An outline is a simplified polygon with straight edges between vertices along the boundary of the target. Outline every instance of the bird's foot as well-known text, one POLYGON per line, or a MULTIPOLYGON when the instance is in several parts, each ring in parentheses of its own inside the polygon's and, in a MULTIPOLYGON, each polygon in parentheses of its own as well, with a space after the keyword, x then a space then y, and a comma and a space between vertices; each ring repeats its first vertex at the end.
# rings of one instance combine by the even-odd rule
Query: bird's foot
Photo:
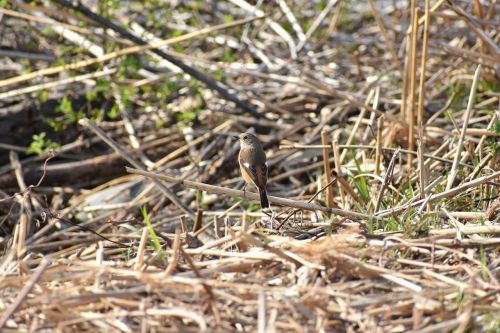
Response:
POLYGON ((244 191, 243 195, 243 199, 246 200, 246 190, 247 184, 245 183, 243 187, 243 193, 244 191))

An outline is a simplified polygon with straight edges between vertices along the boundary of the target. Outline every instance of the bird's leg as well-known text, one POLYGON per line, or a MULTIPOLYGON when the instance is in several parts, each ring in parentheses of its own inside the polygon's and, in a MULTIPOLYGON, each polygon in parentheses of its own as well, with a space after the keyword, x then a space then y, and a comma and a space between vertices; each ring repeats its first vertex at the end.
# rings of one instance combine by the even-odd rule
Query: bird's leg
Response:
MULTIPOLYGON (((271 214, 266 210, 262 210, 262 211, 266 216, 267 214, 268 220, 264 223, 269 223, 270 225, 271 230, 274 230, 274 222, 278 223, 278 221, 276 219, 277 214, 276 213, 272 208, 271 204, 268 209, 270 210, 271 214)), ((262 221, 266 221, 264 217, 262 221)))
POLYGON ((243 194, 243 197, 245 201, 246 199, 246 190, 247 184, 246 181, 243 187, 244 196, 243 194))
POLYGON ((275 220, 276 216, 276 214, 274 210, 273 210, 271 206, 269 207, 272 213, 272 219, 275 220))
POLYGON ((272 214, 271 214, 270 218, 271 230, 274 230, 274 225, 276 214, 270 205, 269 208, 270 209, 272 214))

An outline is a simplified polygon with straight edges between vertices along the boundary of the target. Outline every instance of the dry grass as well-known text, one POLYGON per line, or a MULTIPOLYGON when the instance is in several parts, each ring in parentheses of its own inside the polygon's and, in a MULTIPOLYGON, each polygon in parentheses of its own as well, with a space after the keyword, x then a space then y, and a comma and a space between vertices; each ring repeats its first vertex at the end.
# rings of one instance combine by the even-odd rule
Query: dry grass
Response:
POLYGON ((129 8, 113 2, 87 8, 59 0, 46 6, 13 2, 0 10, 1 57, 0 106, 4 111, 0 137, 0 233, 0 331, 5 332, 235 332, 498 332, 500 307, 500 166, 499 5, 493 1, 428 1, 422 2, 334 1, 314 3, 278 0, 258 7, 241 0, 222 2, 132 2, 129 8), (243 184, 235 159, 239 148, 232 136, 247 130, 256 132, 265 145, 270 167, 268 187, 273 212, 260 212, 256 193, 240 191, 243 184), (47 133, 32 140, 31 134, 47 133), (152 43, 145 46, 138 36, 152 43))

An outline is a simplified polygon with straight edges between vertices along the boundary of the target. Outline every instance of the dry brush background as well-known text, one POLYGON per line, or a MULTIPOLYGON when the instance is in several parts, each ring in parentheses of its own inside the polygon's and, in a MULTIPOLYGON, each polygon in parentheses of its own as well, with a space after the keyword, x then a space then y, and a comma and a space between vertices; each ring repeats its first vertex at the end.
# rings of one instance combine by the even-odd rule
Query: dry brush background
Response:
POLYGON ((355 0, 301 1, 156 1, 4 1, 0 2, 0 331, 4 332, 234 332, 499 332, 500 160, 498 156, 500 129, 500 5, 496 0, 448 1, 355 0), (263 141, 270 167, 268 187, 274 214, 261 211, 249 187, 245 194, 236 159, 239 147, 231 136, 251 130, 263 141))

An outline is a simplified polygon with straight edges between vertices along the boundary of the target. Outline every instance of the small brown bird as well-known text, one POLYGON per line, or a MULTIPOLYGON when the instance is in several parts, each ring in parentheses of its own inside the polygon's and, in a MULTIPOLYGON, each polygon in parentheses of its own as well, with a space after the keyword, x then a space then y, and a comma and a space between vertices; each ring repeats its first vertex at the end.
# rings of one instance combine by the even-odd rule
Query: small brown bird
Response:
POLYGON ((241 145, 238 159, 242 175, 246 183, 255 185, 258 188, 260 197, 261 208, 268 208, 270 207, 267 195, 266 188, 268 172, 268 165, 266 156, 261 144, 255 135, 248 133, 239 134, 240 145, 241 145))

